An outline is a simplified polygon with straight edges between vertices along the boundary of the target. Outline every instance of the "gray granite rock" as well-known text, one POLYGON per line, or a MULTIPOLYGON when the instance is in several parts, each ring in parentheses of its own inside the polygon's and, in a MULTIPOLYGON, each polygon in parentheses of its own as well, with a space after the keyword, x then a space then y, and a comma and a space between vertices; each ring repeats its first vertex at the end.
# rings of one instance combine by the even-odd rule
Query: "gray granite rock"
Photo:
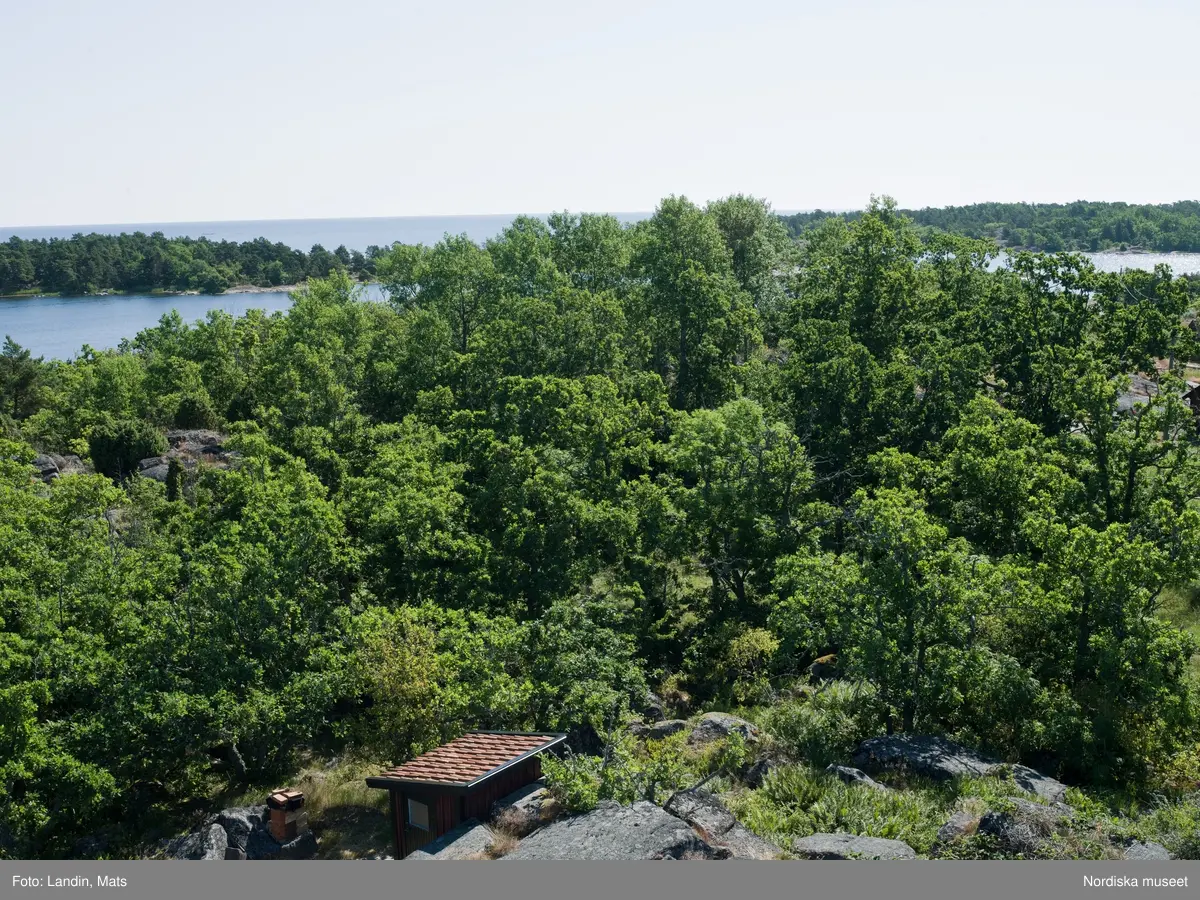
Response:
POLYGON ((250 835, 255 831, 265 831, 270 827, 266 805, 250 807, 238 807, 226 809, 219 813, 211 823, 221 825, 226 833, 229 845, 249 851, 250 835))
POLYGON ((37 477, 47 483, 65 475, 73 475, 86 473, 88 468, 77 455, 61 455, 53 453, 43 453, 36 456, 33 463, 37 477))
POLYGON ((916 857, 915 851, 908 845, 899 841, 840 833, 830 834, 823 833, 796 839, 793 844, 793 851, 796 856, 807 859, 912 859, 916 857))
POLYGON ((744 827, 715 795, 701 788, 677 793, 672 796, 663 809, 669 813, 687 822, 716 850, 728 850, 728 858, 741 859, 777 859, 783 852, 778 846, 754 834, 744 827))
POLYGON ((247 858, 251 860, 270 860, 278 858, 282 846, 275 839, 269 831, 269 827, 265 822, 263 827, 253 829, 249 834, 246 845, 247 858))
POLYGON ((737 859, 745 859, 764 860, 780 858, 783 852, 781 848, 767 840, 751 832, 741 823, 735 823, 733 827, 724 833, 716 844, 717 849, 727 849, 730 853, 730 858, 737 859))
POLYGON ((689 744, 702 745, 737 733, 748 742, 757 739, 759 729, 750 722, 727 713, 709 712, 701 716, 688 739, 689 744))
POLYGON ((474 819, 471 819, 426 845, 422 848, 409 854, 405 859, 410 860, 423 859, 456 860, 484 858, 489 847, 494 839, 494 834, 491 829, 474 819))
POLYGON ((854 765, 868 773, 873 774, 890 769, 903 768, 934 779, 943 780, 966 776, 984 776, 997 762, 943 738, 934 736, 899 734, 868 739, 860 744, 853 757, 854 765))
POLYGON ((704 790, 691 790, 675 793, 664 807, 665 811, 683 820, 700 831, 701 835, 711 842, 717 840, 737 824, 737 820, 713 794, 704 790))
POLYGON ((55 462, 60 476, 71 475, 84 474, 90 471, 89 466, 82 461, 78 455, 67 455, 49 454, 49 457, 55 462))
POLYGON ((48 482, 58 478, 60 473, 57 465, 53 458, 47 454, 38 454, 33 461, 33 465, 36 477, 43 481, 48 482))
POLYGON ((173 429, 166 433, 167 442, 172 448, 195 452, 219 453, 223 451, 223 443, 229 439, 226 435, 214 431, 203 429, 173 429))
POLYGON ((1020 765, 1010 766, 996 766, 989 770, 988 775, 1000 775, 1004 769, 1011 770, 1011 776, 1017 785, 1026 791, 1053 803, 1064 803, 1067 786, 1053 778, 1028 767, 1020 765))
POLYGON ((769 756, 764 756, 759 758, 746 768, 742 775, 742 779, 748 785, 753 788, 761 787, 766 777, 780 765, 779 761, 769 756))
POLYGON ((492 809, 492 823, 518 837, 522 837, 545 824, 554 805, 552 797, 542 781, 536 781, 517 790, 494 803, 492 809))
POLYGON ((947 780, 957 777, 1010 777, 1021 789, 1052 803, 1063 803, 1068 786, 1053 778, 1023 765, 1003 763, 938 736, 900 734, 869 739, 860 744, 854 755, 855 765, 871 774, 890 769, 903 768, 934 779, 947 780))
POLYGON ((643 801, 625 807, 611 801, 604 801, 589 813, 558 820, 532 833, 502 859, 595 859, 616 860, 700 858, 711 859, 729 855, 718 853, 685 822, 651 803, 643 801))
POLYGON ((228 842, 226 831, 218 824, 214 823, 172 841, 168 849, 168 854, 174 859, 201 860, 224 860, 228 842))
POLYGON ((1134 841, 1124 850, 1124 858, 1128 860, 1170 860, 1172 857, 1165 847, 1157 843, 1134 841))
POLYGON ((318 848, 317 837, 311 831, 305 832, 289 843, 281 845, 270 833, 267 806, 228 808, 208 818, 200 829, 169 842, 166 847, 167 856, 181 859, 216 859, 237 858, 237 852, 227 857, 227 850, 243 851, 248 860, 307 859, 316 855, 318 848))
POLYGON ((641 726, 636 732, 646 740, 661 740, 671 735, 687 729, 690 725, 684 720, 675 719, 659 721, 649 725, 641 726))
POLYGON ((890 790, 887 786, 877 782, 860 769, 846 766, 830 765, 824 770, 828 774, 833 775, 848 785, 858 785, 882 791, 890 790))
POLYGON ((317 855, 319 845, 315 834, 310 830, 302 833, 292 840, 279 848, 277 858, 283 860, 289 860, 312 859, 317 855))
POLYGON ((656 694, 648 691, 643 709, 643 718, 649 722, 660 722, 666 719, 665 707, 661 698, 656 694))
POLYGON ((947 843, 967 835, 974 833, 978 825, 978 817, 964 811, 956 811, 945 824, 940 827, 937 833, 937 840, 941 843, 947 843))

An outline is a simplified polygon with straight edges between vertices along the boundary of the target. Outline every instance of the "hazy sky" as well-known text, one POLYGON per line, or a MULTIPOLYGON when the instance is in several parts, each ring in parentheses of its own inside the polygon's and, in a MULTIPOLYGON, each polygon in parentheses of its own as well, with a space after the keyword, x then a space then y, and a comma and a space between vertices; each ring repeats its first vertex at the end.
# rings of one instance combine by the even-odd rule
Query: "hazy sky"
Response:
POLYGON ((768 198, 778 209, 861 208, 873 192, 890 194, 906 207, 992 200, 1067 201, 1081 198, 1154 202, 1200 198, 1200 82, 1194 60, 1200 5, 1196 0, 886 3, 863 0, 698 2, 387 2, 371 0, 258 2, 75 2, 0 0, 0 226, 280 218, 649 209, 670 192, 702 201, 740 191, 768 198))

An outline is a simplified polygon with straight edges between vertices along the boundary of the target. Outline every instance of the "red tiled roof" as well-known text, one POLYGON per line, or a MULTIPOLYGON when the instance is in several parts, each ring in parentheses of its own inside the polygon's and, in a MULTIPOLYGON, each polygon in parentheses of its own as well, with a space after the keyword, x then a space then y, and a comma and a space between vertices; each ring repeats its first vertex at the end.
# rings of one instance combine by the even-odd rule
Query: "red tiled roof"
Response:
POLYGON ((392 767, 382 772, 378 778, 408 781, 416 781, 463 785, 473 782, 492 771, 529 752, 548 747, 558 742, 563 736, 551 734, 499 733, 471 732, 401 765, 392 767))

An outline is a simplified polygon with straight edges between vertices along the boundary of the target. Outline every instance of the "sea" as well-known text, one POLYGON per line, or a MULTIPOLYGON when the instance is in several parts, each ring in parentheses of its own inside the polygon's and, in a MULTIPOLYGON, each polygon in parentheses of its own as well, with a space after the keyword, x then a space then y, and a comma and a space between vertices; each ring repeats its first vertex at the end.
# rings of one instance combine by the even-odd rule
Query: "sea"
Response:
MULTIPOLYGON (((203 319, 212 309, 238 316, 253 308, 269 312, 288 310, 292 300, 284 290, 214 295, 92 295, 76 297, 35 297, 0 299, 0 340, 7 336, 40 358, 70 359, 89 347, 99 350, 117 347, 121 341, 157 324, 163 315, 175 308, 187 322, 203 319)), ((15 235, 25 239, 68 237, 78 234, 162 233, 169 237, 189 237, 242 242, 262 237, 308 252, 317 243, 329 250, 342 246, 354 251, 398 242, 433 244, 446 235, 464 234, 479 243, 497 235, 516 218, 516 214, 451 216, 314 219, 14 227, 0 227, 0 241, 15 235)), ((1176 274, 1200 273, 1200 253, 1133 253, 1103 252, 1087 254, 1100 270, 1151 269, 1160 262, 1169 265, 1176 274)), ((613 213, 620 220, 629 224, 649 216, 647 212, 613 213)), ((378 285, 366 287, 367 299, 383 299, 378 285)))

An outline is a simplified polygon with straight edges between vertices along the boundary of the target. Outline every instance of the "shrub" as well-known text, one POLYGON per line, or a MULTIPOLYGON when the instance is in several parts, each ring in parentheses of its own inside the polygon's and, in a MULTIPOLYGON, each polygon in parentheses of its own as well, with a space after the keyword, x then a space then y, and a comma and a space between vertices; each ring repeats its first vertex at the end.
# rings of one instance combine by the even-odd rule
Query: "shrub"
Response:
POLYGON ((1200 859, 1200 792, 1174 802, 1162 800, 1134 822, 1130 830, 1130 836, 1159 842, 1177 857, 1183 859, 1200 859))
POLYGON ((97 471, 115 480, 121 480, 136 472, 138 463, 143 459, 158 456, 165 452, 167 447, 164 436, 156 429, 147 423, 137 420, 124 419, 104 423, 94 427, 88 437, 90 456, 97 471))
POLYGON ((206 392, 185 394, 180 398, 174 414, 173 421, 176 428, 201 429, 212 428, 218 423, 218 417, 213 408, 211 399, 206 392))
POLYGON ((545 758, 543 765, 547 786, 555 800, 567 811, 578 812, 593 808, 600 800, 614 800, 624 804, 644 799, 662 805, 676 792, 694 786, 707 776, 717 776, 739 770, 745 763, 746 747, 740 736, 712 743, 696 751, 687 745, 687 732, 680 732, 663 739, 639 743, 631 734, 622 731, 605 736, 605 748, 603 757, 570 754, 563 759, 545 758))
POLYGON ((1175 794, 1184 794, 1200 790, 1200 744, 1192 744, 1171 757, 1158 774, 1158 779, 1164 788, 1175 794))
POLYGON ((582 812, 594 808, 601 798, 603 775, 603 759, 593 756, 571 754, 561 758, 547 755, 543 758, 542 769, 548 789, 559 805, 567 812, 582 812))
POLYGON ((754 703, 769 702, 772 692, 768 677, 770 664, 780 645, 780 641, 764 628, 749 628, 731 641, 723 660, 723 667, 731 680, 733 697, 740 703, 754 703))
POLYGON ((763 725, 787 754, 798 760, 805 760, 820 769, 829 764, 845 762, 862 740, 881 733, 883 729, 883 708, 872 685, 866 682, 850 682, 836 681, 828 683, 807 697, 782 703, 768 711, 763 717, 763 725))

